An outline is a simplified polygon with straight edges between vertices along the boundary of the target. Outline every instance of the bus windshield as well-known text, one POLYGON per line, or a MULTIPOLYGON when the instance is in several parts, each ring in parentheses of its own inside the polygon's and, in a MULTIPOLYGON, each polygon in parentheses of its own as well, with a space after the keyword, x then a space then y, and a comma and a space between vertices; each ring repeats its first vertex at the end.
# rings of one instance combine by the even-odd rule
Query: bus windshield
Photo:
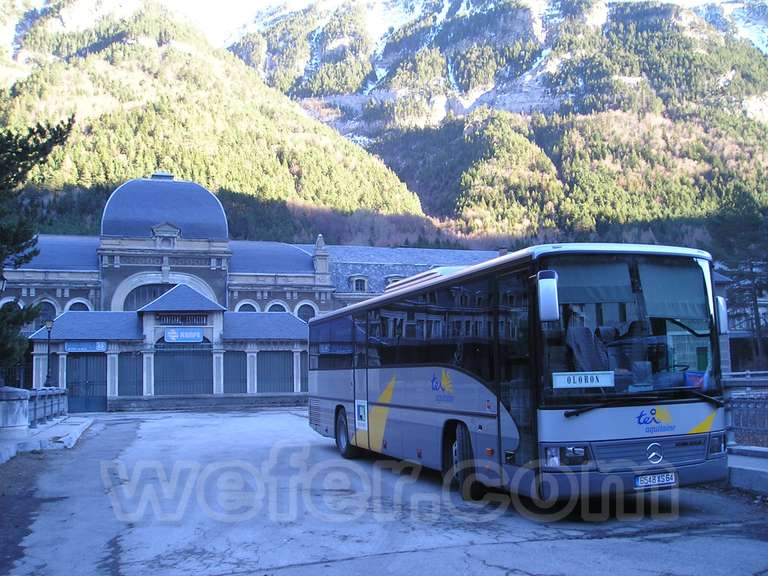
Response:
POLYGON ((543 403, 553 405, 595 402, 609 398, 655 395, 693 397, 698 393, 720 393, 714 373, 716 342, 711 301, 708 263, 685 257, 580 255, 547 258, 542 267, 558 272, 558 294, 561 311, 559 322, 542 322, 543 403))

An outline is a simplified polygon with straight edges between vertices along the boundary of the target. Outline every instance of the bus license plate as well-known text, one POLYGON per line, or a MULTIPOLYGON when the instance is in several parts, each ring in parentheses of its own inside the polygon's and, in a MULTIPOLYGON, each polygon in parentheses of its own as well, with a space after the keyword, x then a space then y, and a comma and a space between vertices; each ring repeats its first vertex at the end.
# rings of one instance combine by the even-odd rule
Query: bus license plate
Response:
POLYGON ((676 485, 677 481, 675 472, 667 473, 645 475, 635 476, 635 488, 646 488, 650 487, 676 485))

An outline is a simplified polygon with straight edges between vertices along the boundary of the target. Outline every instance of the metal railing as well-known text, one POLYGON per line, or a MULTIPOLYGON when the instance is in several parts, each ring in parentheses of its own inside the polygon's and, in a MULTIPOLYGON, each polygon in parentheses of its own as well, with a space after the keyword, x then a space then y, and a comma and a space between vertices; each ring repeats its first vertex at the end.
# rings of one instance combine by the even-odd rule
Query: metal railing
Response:
POLYGON ((728 445, 736 444, 768 447, 768 371, 752 372, 747 371, 723 374, 726 402, 726 423, 728 431, 728 445))
POLYGON ((49 421, 55 417, 68 414, 68 402, 66 389, 62 388, 49 387, 29 391, 30 393, 28 404, 29 424, 30 428, 36 428, 39 424, 49 421))

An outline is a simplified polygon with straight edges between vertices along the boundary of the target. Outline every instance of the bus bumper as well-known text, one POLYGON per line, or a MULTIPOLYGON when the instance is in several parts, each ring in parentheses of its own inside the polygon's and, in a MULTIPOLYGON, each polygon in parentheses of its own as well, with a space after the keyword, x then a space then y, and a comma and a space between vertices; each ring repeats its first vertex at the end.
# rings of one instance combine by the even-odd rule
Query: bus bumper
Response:
POLYGON ((712 458, 700 463, 665 469, 659 469, 610 472, 589 471, 579 472, 560 472, 542 471, 539 480, 540 496, 546 500, 554 499, 561 500, 575 497, 589 497, 614 494, 631 493, 652 490, 659 490, 725 480, 728 476, 727 458, 724 456, 712 458), (635 487, 635 479, 638 475, 663 473, 674 471, 677 475, 677 484, 671 485, 639 489, 635 487))

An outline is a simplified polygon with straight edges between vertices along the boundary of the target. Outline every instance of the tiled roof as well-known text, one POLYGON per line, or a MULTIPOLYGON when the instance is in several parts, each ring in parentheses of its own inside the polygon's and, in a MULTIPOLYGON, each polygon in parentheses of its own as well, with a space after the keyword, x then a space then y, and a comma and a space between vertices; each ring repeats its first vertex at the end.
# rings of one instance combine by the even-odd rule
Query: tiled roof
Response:
POLYGON ((87 271, 95 272, 99 270, 97 251, 100 241, 98 237, 86 236, 42 235, 38 235, 38 244, 39 254, 32 260, 20 268, 31 270, 87 271))
MULTIPOLYGON (((339 292, 352 292, 350 277, 363 275, 368 281, 368 293, 382 293, 387 285, 388 278, 395 276, 405 278, 436 267, 447 266, 461 266, 479 263, 498 256, 497 251, 458 250, 356 246, 347 246, 331 245, 327 247, 331 263, 331 280, 339 292)), ((314 249, 312 245, 301 245, 305 250, 314 249)))
POLYGON ((278 273, 293 274, 297 273, 310 274, 314 272, 311 251, 309 253, 298 246, 276 242, 256 241, 230 241, 230 247, 232 251, 232 257, 230 265, 230 271, 236 273, 278 273))
MULTIPOLYGON (((56 318, 51 334, 51 340, 142 340, 143 336, 140 325, 138 313, 134 312, 88 311, 67 311, 56 318)), ((30 335, 31 340, 39 341, 47 339, 47 331, 44 327, 30 335)))
POLYGON ((140 312, 190 312, 223 311, 225 308, 185 284, 178 284, 159 297, 138 310, 140 312))
POLYGON ((227 340, 267 340, 271 339, 282 340, 306 340, 308 336, 308 327, 306 323, 292 314, 285 312, 225 312, 223 338, 227 340))
MULTIPOLYGON (((331 261, 339 261, 349 263, 374 264, 404 264, 424 266, 464 265, 481 262, 498 256, 498 252, 492 251, 442 249, 396 247, 326 245, 331 261)), ((296 245, 311 254, 314 253, 314 245, 296 245)))
POLYGON ((101 235, 116 237, 135 237, 144 238, 153 236, 153 227, 167 223, 180 228, 182 238, 224 240, 228 240, 228 228, 227 219, 222 206, 217 198, 202 186, 193 182, 163 178, 130 179, 112 193, 105 206, 102 218, 101 235))

